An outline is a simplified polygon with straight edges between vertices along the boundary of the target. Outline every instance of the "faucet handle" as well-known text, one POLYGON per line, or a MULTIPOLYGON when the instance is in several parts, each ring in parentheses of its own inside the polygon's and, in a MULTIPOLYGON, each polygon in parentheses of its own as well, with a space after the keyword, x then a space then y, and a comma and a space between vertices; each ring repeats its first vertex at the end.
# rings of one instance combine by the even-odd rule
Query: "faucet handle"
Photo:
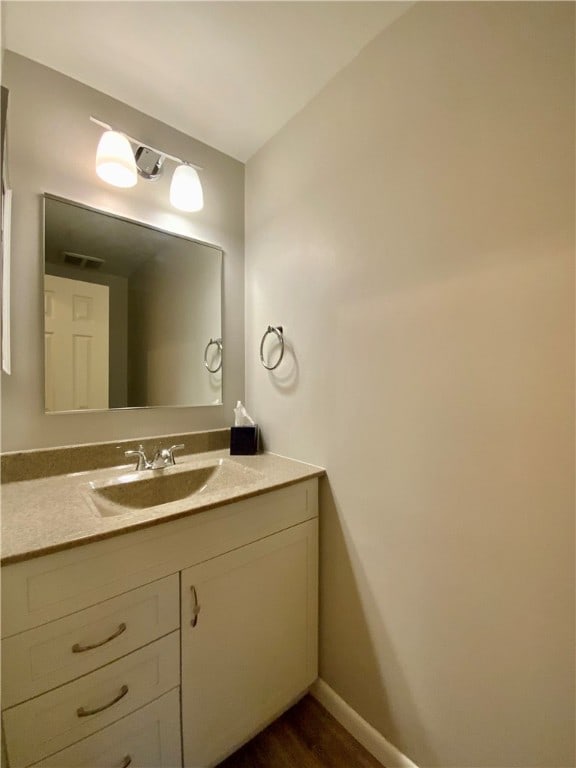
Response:
POLYGON ((124 456, 128 456, 145 455, 144 448, 142 444, 140 444, 137 449, 132 450, 128 450, 124 452, 124 456))
POLYGON ((183 449, 185 447, 183 443, 179 445, 175 445, 168 448, 162 448, 157 450, 150 468, 156 469, 160 469, 176 465, 173 454, 175 450, 183 449))
POLYGON ((149 463, 145 453, 144 447, 141 443, 137 449, 125 451, 124 454, 127 457, 138 457, 137 471, 149 468, 149 463))
POLYGON ((161 469, 175 464, 173 452, 185 448, 185 444, 174 445, 169 448, 164 448, 155 450, 153 461, 148 461, 143 445, 139 445, 136 450, 125 451, 125 456, 130 457, 138 457, 137 471, 148 469, 161 469))
POLYGON ((172 464, 174 464, 175 463, 173 453, 177 450, 182 450, 186 447, 185 446, 184 444, 177 444, 179 445, 174 445, 166 449, 166 450, 169 455, 172 464))

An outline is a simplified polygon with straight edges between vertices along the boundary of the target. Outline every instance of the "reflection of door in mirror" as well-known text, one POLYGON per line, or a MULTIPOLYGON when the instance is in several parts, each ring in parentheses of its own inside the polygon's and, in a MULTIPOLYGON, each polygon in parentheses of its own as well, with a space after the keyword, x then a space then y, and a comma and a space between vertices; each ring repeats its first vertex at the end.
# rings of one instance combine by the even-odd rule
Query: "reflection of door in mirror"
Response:
POLYGON ((109 350, 109 288, 105 286, 45 274, 45 411, 59 411, 108 408, 109 350))

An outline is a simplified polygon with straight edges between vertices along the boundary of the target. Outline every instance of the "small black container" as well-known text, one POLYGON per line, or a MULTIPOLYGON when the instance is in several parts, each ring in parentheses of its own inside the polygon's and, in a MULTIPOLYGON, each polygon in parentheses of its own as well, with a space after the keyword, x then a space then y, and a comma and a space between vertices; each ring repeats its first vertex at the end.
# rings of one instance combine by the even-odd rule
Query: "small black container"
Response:
POLYGON ((231 426, 230 449, 230 455, 252 455, 258 453, 259 432, 257 424, 248 426, 231 426))

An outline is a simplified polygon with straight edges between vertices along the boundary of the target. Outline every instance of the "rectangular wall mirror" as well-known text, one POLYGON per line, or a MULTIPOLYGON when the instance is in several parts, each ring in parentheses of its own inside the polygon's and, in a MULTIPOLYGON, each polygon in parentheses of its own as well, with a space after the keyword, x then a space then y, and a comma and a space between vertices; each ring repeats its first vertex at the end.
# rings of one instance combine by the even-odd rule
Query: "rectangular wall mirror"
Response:
POLYGON ((44 195, 44 322, 45 344, 45 412, 143 407, 220 405, 222 401, 222 249, 93 209, 52 195, 44 195))

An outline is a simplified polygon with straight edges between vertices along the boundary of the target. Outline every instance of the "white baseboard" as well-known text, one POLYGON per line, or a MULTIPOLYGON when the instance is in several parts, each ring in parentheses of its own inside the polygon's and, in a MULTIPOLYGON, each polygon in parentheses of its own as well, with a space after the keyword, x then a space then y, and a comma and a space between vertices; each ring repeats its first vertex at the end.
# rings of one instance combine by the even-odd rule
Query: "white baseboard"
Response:
POLYGON ((387 768, 419 768, 410 759, 401 752, 345 702, 329 685, 319 678, 313 685, 310 692, 362 746, 387 768))

